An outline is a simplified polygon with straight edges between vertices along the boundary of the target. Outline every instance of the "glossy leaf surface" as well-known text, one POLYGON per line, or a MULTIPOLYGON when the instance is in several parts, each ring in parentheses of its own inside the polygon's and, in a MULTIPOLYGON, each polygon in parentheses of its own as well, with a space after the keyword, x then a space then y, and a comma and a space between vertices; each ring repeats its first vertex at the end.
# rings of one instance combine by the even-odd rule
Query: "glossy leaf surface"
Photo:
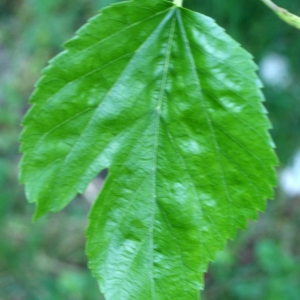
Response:
POLYGON ((26 185, 26 193, 29 201, 37 203, 36 218, 50 211, 57 212, 67 205, 78 192, 82 193, 90 181, 105 167, 110 171, 104 187, 91 211, 87 233, 87 251, 91 268, 106 298, 112 300, 199 299, 199 291, 203 286, 203 274, 217 250, 222 249, 227 239, 234 237, 238 228, 244 228, 248 219, 256 219, 258 211, 265 210, 265 200, 273 196, 272 187, 275 183, 274 166, 276 162, 271 140, 267 131, 270 126, 261 103, 263 99, 251 56, 245 51, 208 17, 174 6, 171 2, 135 0, 111 6, 80 29, 75 38, 66 44, 66 51, 51 61, 31 98, 32 106, 24 121, 25 129, 22 136, 23 161, 21 179, 26 185))

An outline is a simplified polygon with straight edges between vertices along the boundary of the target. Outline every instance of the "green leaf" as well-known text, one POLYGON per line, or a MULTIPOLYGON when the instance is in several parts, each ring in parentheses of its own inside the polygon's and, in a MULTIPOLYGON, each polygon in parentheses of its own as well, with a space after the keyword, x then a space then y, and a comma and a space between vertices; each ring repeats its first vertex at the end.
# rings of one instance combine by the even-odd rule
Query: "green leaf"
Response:
POLYGON ((199 299, 199 291, 203 286, 203 274, 217 251, 223 248, 227 239, 234 237, 238 228, 245 228, 248 218, 257 219, 257 212, 265 209, 266 199, 273 196, 273 186, 276 182, 274 167, 277 161, 273 151, 273 144, 267 131, 270 126, 262 101, 261 85, 255 73, 256 67, 247 53, 209 18, 164 1, 133 0, 114 5, 89 21, 66 46, 66 51, 56 57, 44 71, 31 100, 33 105, 24 120, 25 128, 21 138, 23 154, 21 180, 25 183, 28 200, 37 203, 35 219, 50 211, 57 212, 67 205, 77 193, 83 193, 89 183, 104 167, 110 170, 104 187, 90 213, 87 235, 87 250, 90 267, 107 299, 118 300, 147 299, 199 299))
POLYGON ((287 23, 292 26, 298 29, 300 29, 300 17, 291 13, 285 9, 278 6, 270 0, 262 0, 267 6, 277 14, 279 18, 280 18, 287 23))

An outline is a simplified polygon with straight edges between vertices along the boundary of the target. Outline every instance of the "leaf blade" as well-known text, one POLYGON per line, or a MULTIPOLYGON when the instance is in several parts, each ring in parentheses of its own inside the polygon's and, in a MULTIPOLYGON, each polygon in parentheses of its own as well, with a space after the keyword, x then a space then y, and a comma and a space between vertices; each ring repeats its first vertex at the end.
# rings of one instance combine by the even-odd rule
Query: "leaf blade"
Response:
POLYGON ((102 291, 108 299, 199 299, 199 291, 203 286, 202 276, 217 250, 221 249, 228 238, 232 238, 238 228, 244 228, 248 218, 256 219, 257 213, 265 208, 265 198, 272 197, 272 187, 275 183, 274 166, 277 162, 267 130, 270 126, 261 103, 264 99, 259 89, 261 85, 255 74, 256 68, 248 54, 209 18, 158 0, 150 3, 146 1, 132 1, 119 4, 108 9, 80 31, 75 39, 67 44, 69 53, 61 55, 52 62, 33 97, 34 105, 24 123, 26 128, 23 134, 23 181, 27 183, 29 200, 38 202, 36 218, 49 211, 59 211, 79 192, 83 192, 90 180, 103 168, 109 168, 109 175, 102 191, 93 207, 89 218, 87 251, 90 267, 98 280, 102 291), (104 28, 100 38, 96 33, 101 24, 104 28), (124 15, 133 9, 129 22, 124 15))

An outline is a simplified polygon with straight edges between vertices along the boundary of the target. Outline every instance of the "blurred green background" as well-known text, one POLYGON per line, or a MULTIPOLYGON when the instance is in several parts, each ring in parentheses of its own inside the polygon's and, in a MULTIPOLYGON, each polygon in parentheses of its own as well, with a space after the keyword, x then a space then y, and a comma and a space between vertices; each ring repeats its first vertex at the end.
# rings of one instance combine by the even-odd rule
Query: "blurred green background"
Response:
MULTIPOLYGON (((61 213, 44 217, 34 224, 30 224, 34 207, 26 203, 23 187, 18 184, 18 164, 20 157, 18 150, 18 137, 21 129, 20 121, 28 107, 28 98, 39 75, 40 70, 45 67, 48 60, 62 50, 62 43, 73 36, 74 32, 100 9, 116 1, 110 0, 0 0, 0 300, 86 300, 103 299, 98 290, 96 281, 90 276, 84 252, 86 219, 90 204, 86 197, 80 196, 61 213)), ((300 32, 282 22, 258 0, 185 0, 185 6, 211 16, 254 56, 255 62, 261 66, 261 75, 265 85, 266 104, 273 126, 271 133, 277 146, 277 150, 281 163, 278 169, 282 184, 276 191, 276 201, 269 202, 266 214, 261 214, 258 222, 249 222, 249 228, 244 232, 239 232, 235 241, 229 242, 225 250, 219 253, 215 262, 211 264, 205 277, 206 289, 202 294, 204 300, 258 300, 300 300, 300 294, 300 158, 296 155, 300 148, 300 32)), ((296 0, 278 0, 277 4, 285 7, 295 13, 300 14, 300 3, 296 0)))

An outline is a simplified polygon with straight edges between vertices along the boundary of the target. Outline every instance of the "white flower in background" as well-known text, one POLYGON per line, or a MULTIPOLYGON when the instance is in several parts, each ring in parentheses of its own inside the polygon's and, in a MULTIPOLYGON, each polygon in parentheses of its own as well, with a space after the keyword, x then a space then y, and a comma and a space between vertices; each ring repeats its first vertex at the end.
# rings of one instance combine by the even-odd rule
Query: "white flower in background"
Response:
POLYGON ((293 164, 289 167, 285 168, 280 175, 279 180, 280 178, 280 184, 283 190, 287 195, 292 197, 300 195, 300 151, 295 155, 293 164))
POLYGON ((274 53, 270 53, 266 55, 265 55, 261 61, 259 65, 260 65, 260 70, 259 72, 261 77, 265 83, 271 86, 276 86, 281 88, 285 88, 289 85, 291 81, 291 77, 289 69, 289 62, 287 58, 285 56, 274 53))

